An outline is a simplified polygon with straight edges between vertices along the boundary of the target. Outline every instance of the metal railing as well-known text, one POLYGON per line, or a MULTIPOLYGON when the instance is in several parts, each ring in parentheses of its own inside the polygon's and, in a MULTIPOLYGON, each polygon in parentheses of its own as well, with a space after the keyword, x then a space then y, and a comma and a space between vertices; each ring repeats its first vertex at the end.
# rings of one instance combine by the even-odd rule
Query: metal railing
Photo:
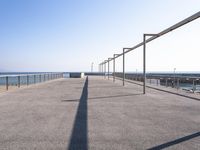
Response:
MULTIPOLYGON (((109 62, 113 60, 113 66, 114 64, 113 71, 113 75, 115 75, 115 61, 117 57, 123 56, 123 86, 125 85, 125 81, 124 83, 125 77, 125 54, 138 48, 143 46, 143 81, 143 92, 145 95, 146 79, 147 81, 146 74, 146 44, 166 34, 183 26, 199 18, 200 16, 200 11, 187 18, 166 29, 158 33, 154 34, 143 34, 143 42, 140 43, 132 47, 128 48, 123 48, 123 52, 119 54, 114 54, 113 58, 109 58, 101 63, 99 64, 100 72, 106 74, 106 62, 108 65, 108 80, 109 78, 109 62), (148 37, 150 38, 145 38, 148 37)), ((115 78, 113 78, 113 83, 115 80, 115 78)), ((105 79, 105 76, 104 77, 105 79)))
MULTIPOLYGON (((200 77, 198 76, 188 76, 178 75, 174 76, 173 74, 169 75, 171 74, 160 75, 148 74, 146 75, 147 79, 147 84, 151 86, 160 86, 164 88, 164 87, 169 88, 174 88, 174 89, 187 91, 193 93, 200 93, 200 77)), ((131 80, 142 83, 144 79, 142 73, 125 73, 125 79, 131 80)), ((116 73, 115 72, 115 76, 120 78, 123 79, 123 73, 118 73, 120 72, 116 73)), ((113 78, 115 78, 114 75, 113 78)))
POLYGON ((3 91, 8 91, 9 89, 18 88, 31 85, 34 84, 40 83, 48 81, 53 80, 60 78, 63 78, 63 73, 44 73, 40 74, 27 74, 11 75, 1 75, 0 78, 0 92, 3 91))

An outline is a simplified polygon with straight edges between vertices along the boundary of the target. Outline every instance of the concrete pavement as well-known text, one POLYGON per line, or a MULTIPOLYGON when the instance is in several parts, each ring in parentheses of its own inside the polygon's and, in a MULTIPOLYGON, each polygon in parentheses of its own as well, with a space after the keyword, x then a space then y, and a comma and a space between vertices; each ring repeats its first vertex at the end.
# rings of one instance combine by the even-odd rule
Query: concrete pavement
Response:
POLYGON ((27 88, 0 94, 0 149, 49 149, 83 149, 97 149, 101 150, 114 149, 124 150, 141 149, 162 149, 166 148, 171 149, 200 149, 200 102, 195 100, 151 89, 147 89, 147 94, 143 95, 141 86, 129 83, 128 82, 124 88, 119 80, 114 83, 110 80, 104 79, 100 77, 89 77, 89 79, 61 79, 34 86, 27 88))

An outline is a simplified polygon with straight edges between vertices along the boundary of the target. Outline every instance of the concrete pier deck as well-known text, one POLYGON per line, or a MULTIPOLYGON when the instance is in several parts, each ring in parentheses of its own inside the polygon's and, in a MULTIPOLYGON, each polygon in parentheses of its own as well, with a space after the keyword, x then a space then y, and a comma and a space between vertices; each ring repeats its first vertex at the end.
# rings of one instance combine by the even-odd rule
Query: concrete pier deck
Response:
POLYGON ((0 94, 0 149, 16 149, 30 150, 34 149, 63 150, 85 150, 89 149, 108 150, 159 149, 193 149, 200 150, 200 101, 151 89, 147 89, 147 94, 143 95, 141 86, 129 83, 128 82, 124 88, 119 80, 112 84, 112 80, 103 79, 102 77, 91 77, 82 79, 60 79, 18 90, 0 94))

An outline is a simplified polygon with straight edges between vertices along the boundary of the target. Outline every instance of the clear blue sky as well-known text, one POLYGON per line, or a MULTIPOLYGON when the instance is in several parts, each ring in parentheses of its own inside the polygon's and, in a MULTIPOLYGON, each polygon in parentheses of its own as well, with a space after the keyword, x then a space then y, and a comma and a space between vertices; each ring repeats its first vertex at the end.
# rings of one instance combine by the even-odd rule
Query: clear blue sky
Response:
MULTIPOLYGON (((131 47, 142 41, 142 33, 156 33, 192 15, 200 10, 200 1, 198 0, 102 0, 0 0, 0 71, 90 71, 91 62, 94 62, 95 71, 98 69, 98 64, 109 57, 113 56, 114 53, 121 53, 123 47, 131 47)), ((199 61, 200 51, 200 19, 199 19, 147 45, 148 50, 147 55, 147 71, 170 71, 177 67, 177 71, 200 71, 199 61)), ((142 49, 140 48, 135 51, 127 55, 126 71, 142 70, 142 49)), ((121 71, 121 58, 117 60, 117 71, 121 71)))

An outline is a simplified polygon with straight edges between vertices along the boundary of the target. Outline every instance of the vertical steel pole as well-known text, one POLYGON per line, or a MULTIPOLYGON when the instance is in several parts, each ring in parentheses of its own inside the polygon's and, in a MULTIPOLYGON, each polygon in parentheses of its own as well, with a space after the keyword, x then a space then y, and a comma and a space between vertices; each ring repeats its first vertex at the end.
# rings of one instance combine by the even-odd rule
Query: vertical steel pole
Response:
POLYGON ((177 89, 179 89, 179 78, 177 78, 177 89))
POLYGON ((194 93, 196 89, 195 84, 195 80, 193 78, 193 93, 194 93))
POLYGON ((113 82, 115 82, 115 53, 113 56, 113 82))
POLYGON ((104 79, 104 63, 102 63, 102 76, 104 79))
POLYGON ((34 75, 34 84, 36 84, 36 75, 34 75))
POLYGON ((8 76, 6 76, 6 89, 8 92, 8 76))
POLYGON ((144 33, 143 38, 143 94, 147 93, 146 92, 146 36, 144 33))
POLYGON ((106 61, 104 64, 104 78, 106 78, 106 61))
POLYGON ((108 58, 108 60, 108 81, 109 79, 109 64, 110 62, 108 58))
POLYGON ((103 61, 102 67, 103 65, 102 69, 103 67, 103 72, 102 70, 103 74, 103 78, 105 78, 105 74, 104 73, 105 69, 105 65, 103 61))
POLYGON ((105 74, 104 76, 105 65, 104 67, 104 61, 102 64, 102 76, 104 79, 105 74))
POLYGON ((18 76, 18 88, 20 88, 20 76, 18 76))
POLYGON ((93 72, 93 65, 94 63, 92 61, 91 66, 91 72, 93 72))
POLYGON ((101 63, 101 74, 103 78, 103 63, 101 63))
POLYGON ((99 74, 101 71, 101 65, 99 63, 99 74))
POLYGON ((125 84, 125 52, 124 54, 125 50, 124 48, 123 51, 123 87, 125 84))
POLYGON ((136 82, 138 79, 138 70, 136 68, 136 82))
POLYGON ((29 76, 27 74, 27 87, 29 84, 29 76))
POLYGON ((175 74, 176 68, 174 68, 174 82, 173 80, 174 85, 173 85, 175 89, 175 74))
POLYGON ((40 75, 40 83, 41 81, 41 73, 40 75))

